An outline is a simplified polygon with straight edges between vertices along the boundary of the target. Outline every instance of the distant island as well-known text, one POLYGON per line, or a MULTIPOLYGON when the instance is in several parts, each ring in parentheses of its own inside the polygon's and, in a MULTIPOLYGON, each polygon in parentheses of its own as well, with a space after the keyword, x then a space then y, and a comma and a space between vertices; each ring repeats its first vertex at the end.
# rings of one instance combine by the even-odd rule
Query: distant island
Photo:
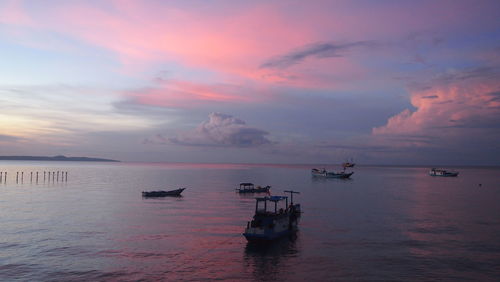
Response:
POLYGON ((0 156, 0 160, 17 160, 38 161, 78 161, 99 162, 121 162, 117 160, 116 160, 100 158, 78 157, 68 157, 61 155, 57 155, 59 156, 48 157, 50 156, 0 156))

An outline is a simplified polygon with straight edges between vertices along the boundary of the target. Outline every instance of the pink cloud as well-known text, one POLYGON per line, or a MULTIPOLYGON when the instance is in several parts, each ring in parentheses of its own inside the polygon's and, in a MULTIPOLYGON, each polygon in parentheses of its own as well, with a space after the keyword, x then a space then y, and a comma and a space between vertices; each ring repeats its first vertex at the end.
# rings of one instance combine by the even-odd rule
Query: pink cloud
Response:
POLYGON ((200 106, 209 103, 255 103, 270 99, 266 94, 265 90, 260 90, 256 88, 246 87, 230 84, 209 84, 195 83, 187 81, 173 80, 159 81, 155 87, 126 92, 125 95, 135 103, 144 105, 179 108, 191 108, 200 106))
MULTIPOLYGON (((31 7, 30 2, 12 1, 2 7, 0 20, 11 27, 25 29, 21 36, 28 39, 30 33, 39 30, 54 32, 109 51, 119 59, 128 74, 136 75, 145 69, 152 68, 159 64, 173 62, 187 69, 208 70, 214 73, 219 83, 242 85, 251 84, 261 88, 284 85, 309 89, 328 89, 343 90, 359 87, 360 83, 352 83, 366 78, 369 74, 373 77, 374 70, 362 64, 363 59, 349 56, 324 58, 311 56, 285 69, 274 69, 258 68, 272 58, 282 56, 316 42, 339 42, 339 44, 366 40, 402 38, 412 32, 432 29, 447 30, 458 27, 477 28, 478 24, 468 25, 478 13, 465 13, 470 10, 477 11, 485 8, 475 5, 426 2, 414 6, 406 4, 388 6, 380 4, 360 5, 350 1, 289 4, 277 2, 223 5, 186 7, 182 2, 141 1, 121 0, 92 4, 88 2, 64 1, 55 6, 45 6, 31 7), (424 19, 413 15, 425 15, 424 19)), ((203 101, 238 101, 241 97, 230 97, 233 93, 214 91, 191 85, 173 87, 191 90, 164 101, 165 95, 158 94, 164 90, 152 89, 150 94, 142 98, 144 103, 167 104, 174 100, 185 100, 189 97, 203 101)), ((483 17, 490 21, 491 15, 483 13, 483 17)))
POLYGON ((392 144, 403 146, 451 146, 462 143, 466 139, 471 139, 488 144, 495 138, 500 137, 500 126, 498 122, 500 118, 500 85, 498 69, 479 68, 470 70, 456 71, 442 75, 433 81, 433 85, 425 90, 411 92, 411 103, 417 109, 413 111, 407 109, 389 119, 386 125, 374 128, 372 132, 375 137, 405 140, 392 144), (436 138, 440 140, 429 142, 428 138, 436 138))
MULTIPOLYGON (((100 6, 92 6, 86 2, 64 2, 57 7, 45 8, 35 12, 29 10, 19 2, 11 7, 4 7, 4 14, 12 14, 17 16, 4 18, 6 24, 28 28, 28 32, 35 30, 44 30, 53 31, 70 36, 89 44, 101 47, 113 52, 130 72, 141 66, 173 61, 190 68, 205 69, 218 72, 223 80, 240 82, 249 80, 261 83, 280 83, 287 82, 300 87, 313 87, 328 84, 328 80, 319 81, 298 67, 290 70, 285 74, 258 68, 259 65, 270 57, 286 53, 293 49, 323 39, 310 21, 298 21, 295 16, 285 13, 273 4, 258 4, 247 7, 222 8, 218 11, 178 8, 153 2, 113 1, 109 9, 105 9, 100 6)), ((349 62, 342 62, 339 69, 359 69, 360 67, 349 62)), ((318 11, 310 11, 301 16, 307 18, 312 17, 318 11)), ((329 69, 319 66, 318 71, 329 69)), ((315 66, 314 62, 307 67, 315 66)))

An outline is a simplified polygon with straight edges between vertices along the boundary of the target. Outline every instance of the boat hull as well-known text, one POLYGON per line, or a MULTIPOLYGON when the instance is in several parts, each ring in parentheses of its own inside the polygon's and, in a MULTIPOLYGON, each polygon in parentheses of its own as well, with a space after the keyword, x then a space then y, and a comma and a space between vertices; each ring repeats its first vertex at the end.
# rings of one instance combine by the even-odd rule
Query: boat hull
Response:
POLYGON ((142 192, 142 196, 148 198, 166 197, 169 196, 181 196, 181 194, 185 189, 186 188, 182 188, 178 189, 169 191, 158 191, 142 192))
POLYGON ((443 177, 457 177, 459 173, 457 172, 451 173, 453 172, 447 172, 449 173, 439 174, 435 174, 431 173, 429 174, 430 176, 443 177))
POLYGON ((429 173, 430 176, 449 177, 457 177, 459 173, 460 172, 452 171, 445 171, 447 170, 433 168, 433 169, 430 170, 429 173))
POLYGON ((327 173, 325 177, 328 178, 341 178, 346 179, 344 178, 348 178, 355 172, 351 172, 349 173, 327 173))
POLYGON ((268 193, 271 187, 272 186, 267 186, 258 188, 244 189, 237 189, 238 193, 268 193))
POLYGON ((312 169, 311 174, 312 172, 312 176, 316 177, 335 178, 348 178, 355 172, 346 173, 345 171, 337 173, 335 172, 329 172, 324 169, 321 170, 317 169, 312 169))
POLYGON ((253 189, 243 190, 239 190, 238 193, 265 193, 269 192, 269 191, 268 187, 267 189, 262 188, 264 189, 253 189))
POLYGON ((296 229, 292 230, 287 229, 283 231, 266 234, 244 233, 243 234, 245 238, 246 238, 248 242, 268 242, 279 239, 281 238, 289 235, 296 231, 296 229))

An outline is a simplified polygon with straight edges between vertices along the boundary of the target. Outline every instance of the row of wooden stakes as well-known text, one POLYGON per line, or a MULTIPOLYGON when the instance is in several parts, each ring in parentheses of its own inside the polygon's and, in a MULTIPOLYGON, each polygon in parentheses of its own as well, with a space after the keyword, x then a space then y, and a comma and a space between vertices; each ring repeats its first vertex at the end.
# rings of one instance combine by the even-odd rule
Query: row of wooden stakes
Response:
MULTIPOLYGON (((68 172, 66 171, 43 171, 43 182, 49 181, 56 182, 67 182, 68 178, 68 172)), ((38 172, 30 172, 30 182, 36 181, 34 182, 38 183, 40 179, 41 181, 42 176, 41 172, 36 171, 38 172)), ((23 183, 24 181, 24 172, 16 172, 16 183, 20 183, 19 182, 23 183)), ((0 183, 6 183, 7 181, 7 172, 0 172, 0 183)))

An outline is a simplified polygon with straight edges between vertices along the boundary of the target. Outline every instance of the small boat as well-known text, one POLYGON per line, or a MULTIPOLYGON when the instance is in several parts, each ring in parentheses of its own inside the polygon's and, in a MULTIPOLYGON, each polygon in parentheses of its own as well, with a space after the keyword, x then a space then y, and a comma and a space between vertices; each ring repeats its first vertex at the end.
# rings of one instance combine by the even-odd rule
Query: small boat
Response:
POLYGON ((348 178, 355 172, 345 172, 345 170, 340 172, 328 171, 323 168, 324 169, 319 169, 313 168, 311 171, 312 175, 315 176, 330 178, 348 178))
POLYGON ((181 193, 187 188, 179 188, 179 189, 167 191, 148 191, 150 192, 144 191, 142 192, 142 196, 145 197, 157 197, 176 196, 181 196, 181 193))
POLYGON ((290 191, 284 191, 291 194, 291 201, 289 206, 288 203, 288 196, 269 196, 256 198, 256 204, 255 213, 251 221, 247 222, 247 226, 243 234, 249 242, 266 242, 286 236, 297 230, 298 222, 301 213, 300 204, 293 204, 293 194, 297 194, 300 192, 290 191), (285 200, 285 207, 278 208, 279 203, 283 203, 285 200), (274 209, 268 210, 268 206, 273 206, 270 204, 274 204, 274 209), (263 209, 260 207, 260 203, 263 203, 263 209))
POLYGON ((450 177, 454 177, 458 176, 459 172, 451 171, 447 171, 443 169, 432 168, 429 172, 429 175, 434 176, 450 177))
POLYGON ((235 189, 239 192, 237 193, 266 193, 270 191, 271 186, 267 186, 263 187, 259 186, 255 187, 253 183, 240 183, 240 185, 239 189, 235 189))

